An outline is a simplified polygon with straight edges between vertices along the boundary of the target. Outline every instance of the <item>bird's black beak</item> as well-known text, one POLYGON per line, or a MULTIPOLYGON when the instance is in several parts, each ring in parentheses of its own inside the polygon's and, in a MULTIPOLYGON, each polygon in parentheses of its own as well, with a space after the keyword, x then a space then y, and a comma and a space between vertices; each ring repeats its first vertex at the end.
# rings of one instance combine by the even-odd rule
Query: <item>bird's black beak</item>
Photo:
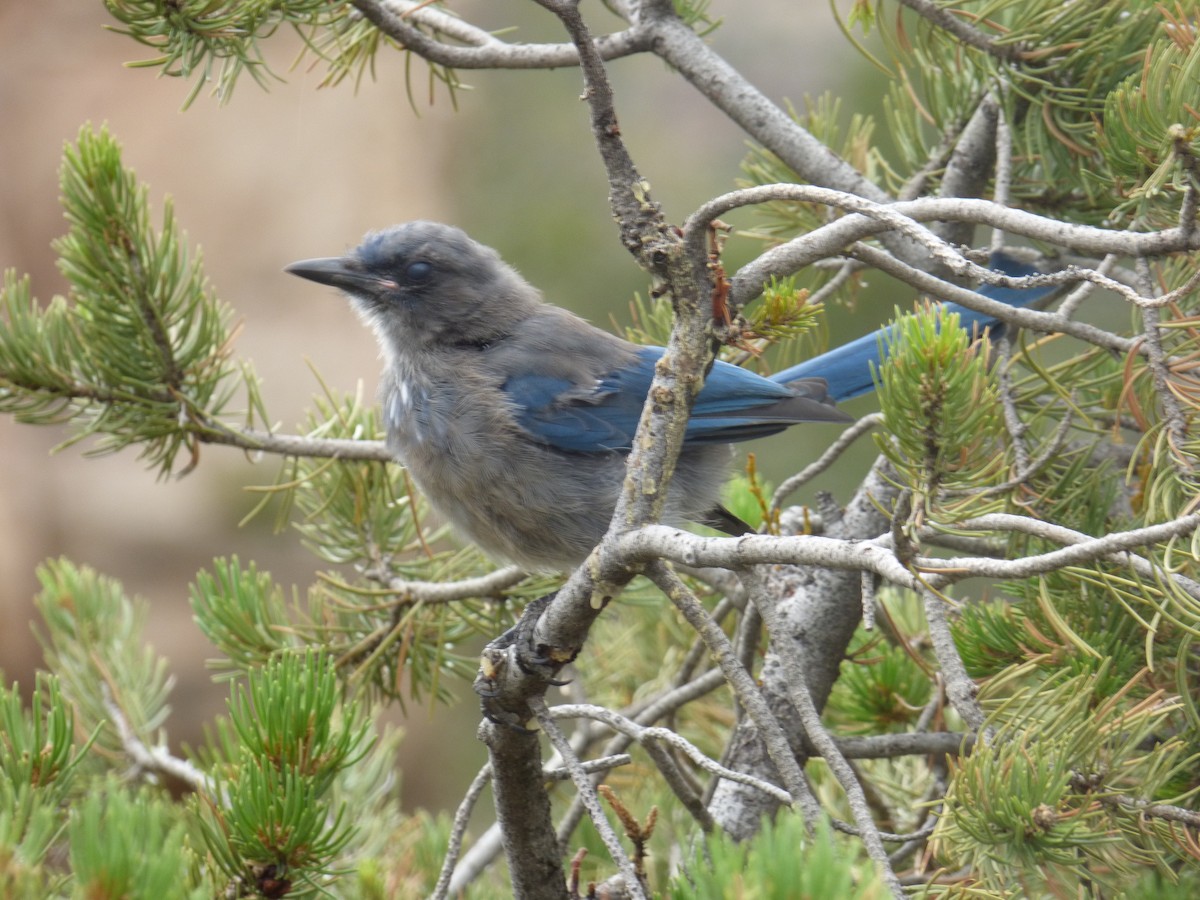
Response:
POLYGON ((359 261, 351 256, 302 260, 291 264, 285 267, 284 271, 312 281, 349 291, 374 293, 388 286, 384 279, 365 271, 359 261))

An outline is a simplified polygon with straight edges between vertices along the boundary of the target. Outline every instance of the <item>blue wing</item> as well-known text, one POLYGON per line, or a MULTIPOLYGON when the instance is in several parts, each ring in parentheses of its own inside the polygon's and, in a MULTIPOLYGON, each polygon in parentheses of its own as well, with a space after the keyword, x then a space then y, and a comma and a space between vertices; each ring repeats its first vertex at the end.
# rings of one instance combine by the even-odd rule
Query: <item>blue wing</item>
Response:
MULTIPOLYGON (((772 381, 786 384, 798 378, 821 377, 827 381, 831 397, 838 401, 852 398, 875 390, 871 371, 881 363, 881 346, 885 351, 895 332, 896 325, 890 325, 771 376, 772 381)), ((976 290, 981 295, 1017 307, 1029 306, 1043 299, 1057 289, 1053 286, 1021 289, 984 285, 976 290)), ((961 327, 973 332, 989 328, 995 336, 1001 323, 996 319, 953 303, 945 303, 944 310, 959 313, 961 327)), ((990 262, 991 268, 1011 277, 1020 277, 1037 274, 1037 270, 1003 253, 995 253, 990 262)))
POLYGON ((621 368, 596 381, 590 388, 582 387, 572 380, 536 372, 523 373, 509 377, 503 387, 515 408, 518 424, 538 441, 566 451, 583 452, 628 449, 653 375, 653 359, 646 360, 640 352, 633 364, 621 368))
MULTIPOLYGON (((665 350, 660 347, 638 347, 632 361, 601 377, 586 390, 570 380, 533 372, 510 376, 503 386, 515 408, 518 424, 537 440, 565 451, 589 452, 629 450, 654 373, 654 366, 665 350)), ((687 444, 722 443, 770 435, 800 421, 849 421, 849 417, 837 410, 827 399, 823 381, 811 378, 789 386, 764 378, 742 368, 718 361, 714 364, 695 403, 684 439, 687 444)))

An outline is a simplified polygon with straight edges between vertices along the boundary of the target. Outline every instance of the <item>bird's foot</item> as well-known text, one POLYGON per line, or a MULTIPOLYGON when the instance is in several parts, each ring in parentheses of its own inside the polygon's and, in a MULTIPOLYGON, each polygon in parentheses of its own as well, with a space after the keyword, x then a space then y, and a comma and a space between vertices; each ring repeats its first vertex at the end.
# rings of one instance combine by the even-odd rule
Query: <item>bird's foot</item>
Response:
POLYGON ((570 682, 554 677, 560 669, 575 658, 579 650, 564 651, 536 642, 535 633, 538 620, 556 595, 552 593, 530 602, 525 608, 516 624, 488 644, 481 653, 480 668, 472 687, 481 699, 482 714, 490 721, 525 732, 530 731, 523 724, 531 717, 525 699, 551 686, 562 686, 570 682), (502 684, 506 677, 510 659, 528 679, 522 679, 523 687, 509 696, 502 684))

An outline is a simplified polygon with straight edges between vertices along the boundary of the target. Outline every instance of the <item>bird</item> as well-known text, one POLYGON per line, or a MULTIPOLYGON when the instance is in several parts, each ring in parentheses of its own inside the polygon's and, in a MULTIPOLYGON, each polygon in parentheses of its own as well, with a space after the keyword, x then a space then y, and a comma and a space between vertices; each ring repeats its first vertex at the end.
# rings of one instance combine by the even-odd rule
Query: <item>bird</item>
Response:
MULTIPOLYGON (((489 556, 537 572, 567 572, 585 559, 606 533, 625 479, 625 464, 662 347, 637 345, 594 326, 572 312, 550 303, 495 251, 453 226, 429 221, 412 221, 367 234, 358 246, 342 256, 300 260, 284 267, 287 273, 340 290, 377 338, 384 366, 380 398, 389 451, 404 467, 434 509, 489 556)), ((833 402, 823 376, 768 378, 720 360, 714 362, 694 403, 662 518, 668 524, 700 523, 737 536, 754 530, 718 504, 733 461, 732 443, 774 434, 800 422, 852 422, 833 402)))

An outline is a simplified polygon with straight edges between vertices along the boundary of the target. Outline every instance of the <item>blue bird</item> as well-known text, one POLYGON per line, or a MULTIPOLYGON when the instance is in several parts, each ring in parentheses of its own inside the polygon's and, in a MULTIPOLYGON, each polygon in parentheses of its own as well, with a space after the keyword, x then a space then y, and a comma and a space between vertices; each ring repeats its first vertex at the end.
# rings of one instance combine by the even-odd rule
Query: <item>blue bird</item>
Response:
MULTIPOLYGON (((850 399, 874 390, 873 372, 878 369, 896 335, 897 326, 892 324, 777 373, 771 378, 785 383, 794 379, 821 376, 828 382, 830 397, 836 401, 850 399)), ((1056 285, 1019 289, 984 284, 977 289, 978 294, 1019 308, 1035 305, 1057 290, 1056 285)), ((954 303, 945 303, 940 305, 944 313, 959 313, 960 327, 974 333, 988 329, 993 338, 998 337, 1003 326, 997 319, 954 303)), ((1002 252, 992 253, 990 268, 1010 277, 1023 277, 1038 274, 1038 270, 1002 252)))
MULTIPOLYGON (((625 478, 625 462, 662 347, 640 347, 590 325, 572 313, 548 303, 491 249, 474 241, 458 228, 418 220, 369 235, 346 256, 298 261, 285 269, 292 274, 340 289, 377 336, 385 363, 381 400, 389 447, 436 510, 487 553, 531 570, 562 571, 579 564, 606 532, 625 478)), ((721 361, 715 362, 695 403, 666 502, 664 522, 698 522, 738 535, 752 529, 720 506, 717 499, 733 462, 731 442, 766 436, 805 421, 845 422, 851 419, 832 404, 824 377, 763 377, 721 361)))
MULTIPOLYGON (((562 571, 579 564, 604 535, 623 485, 626 460, 662 348, 631 344, 550 303, 492 251, 451 226, 417 220, 370 234, 346 256, 299 261, 286 267, 291 274, 340 289, 376 334, 386 363, 381 391, 388 446, 438 512, 489 554, 531 570, 562 571)), ((849 422, 833 403, 872 390, 871 364, 880 362, 879 335, 891 335, 893 325, 767 378, 723 362, 715 361, 695 402, 666 504, 664 522, 696 522, 736 535, 753 530, 717 503, 732 462, 732 442, 767 436, 800 422, 849 422)), ((1049 287, 1024 290, 985 287, 979 292, 1019 307, 1050 294, 1049 287)), ((949 303, 962 317, 963 328, 994 326, 997 321, 949 303)), ((1010 275, 1032 274, 1035 270, 1000 254, 992 265, 1010 275)))

